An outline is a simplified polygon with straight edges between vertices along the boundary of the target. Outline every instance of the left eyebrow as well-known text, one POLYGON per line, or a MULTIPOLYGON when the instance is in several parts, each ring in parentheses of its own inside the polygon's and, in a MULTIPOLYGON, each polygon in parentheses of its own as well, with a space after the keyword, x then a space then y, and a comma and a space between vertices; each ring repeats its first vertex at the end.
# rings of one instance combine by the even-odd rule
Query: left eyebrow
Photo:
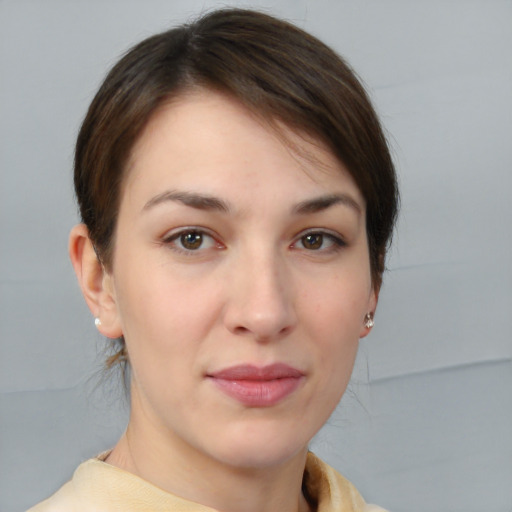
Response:
POLYGON ((331 194, 308 200, 298 203, 293 209, 293 213, 300 214, 317 213, 325 210, 335 205, 340 204, 344 205, 354 210, 358 215, 362 215, 362 208, 359 203, 348 194, 331 194))

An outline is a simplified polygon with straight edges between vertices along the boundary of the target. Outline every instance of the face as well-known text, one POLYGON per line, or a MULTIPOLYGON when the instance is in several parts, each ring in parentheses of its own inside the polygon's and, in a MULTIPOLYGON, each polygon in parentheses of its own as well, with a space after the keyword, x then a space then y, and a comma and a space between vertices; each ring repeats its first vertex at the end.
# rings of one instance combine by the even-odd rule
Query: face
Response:
POLYGON ((367 334, 363 316, 376 307, 376 297, 372 288, 365 224, 365 202, 347 170, 323 147, 284 129, 290 146, 235 101, 219 94, 203 91, 179 99, 156 113, 134 148, 122 192, 111 273, 104 278, 115 308, 111 319, 104 322, 112 335, 124 335, 132 368, 132 418, 140 427, 140 436, 153 430, 174 450, 187 450, 188 454, 239 467, 264 467, 283 462, 301 451, 331 414, 345 389, 353 367, 359 338, 367 334), (291 146, 297 145, 302 151, 292 152, 291 146))

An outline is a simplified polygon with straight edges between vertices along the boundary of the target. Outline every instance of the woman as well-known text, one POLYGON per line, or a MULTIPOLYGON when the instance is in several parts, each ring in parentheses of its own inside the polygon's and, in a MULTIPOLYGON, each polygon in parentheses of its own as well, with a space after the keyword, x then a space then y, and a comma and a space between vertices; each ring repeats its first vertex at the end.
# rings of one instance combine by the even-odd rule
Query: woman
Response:
POLYGON ((83 293, 100 332, 120 345, 110 364, 129 364, 131 384, 131 414, 126 432, 112 450, 79 466, 70 483, 32 511, 152 510, 201 511, 367 511, 380 509, 367 505, 350 483, 308 451, 308 443, 334 410, 350 379, 359 340, 370 332, 397 208, 397 190, 394 170, 382 130, 363 88, 347 65, 322 43, 291 25, 259 13, 242 10, 214 11, 193 23, 147 39, 128 52, 107 76, 89 109, 78 138, 75 162, 75 186, 83 223, 71 230, 70 255, 83 293))

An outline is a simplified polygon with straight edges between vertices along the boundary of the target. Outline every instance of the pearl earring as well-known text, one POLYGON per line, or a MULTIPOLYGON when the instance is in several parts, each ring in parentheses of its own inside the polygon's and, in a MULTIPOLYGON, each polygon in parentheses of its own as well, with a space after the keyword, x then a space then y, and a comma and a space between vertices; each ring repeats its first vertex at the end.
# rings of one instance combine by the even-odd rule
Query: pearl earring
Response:
POLYGON ((373 314, 374 313, 370 312, 366 314, 364 320, 364 324, 366 328, 371 329, 374 325, 374 321, 373 314))
POLYGON ((97 327, 101 326, 101 321, 99 317, 96 317, 94 321, 96 327, 99 328, 97 327))

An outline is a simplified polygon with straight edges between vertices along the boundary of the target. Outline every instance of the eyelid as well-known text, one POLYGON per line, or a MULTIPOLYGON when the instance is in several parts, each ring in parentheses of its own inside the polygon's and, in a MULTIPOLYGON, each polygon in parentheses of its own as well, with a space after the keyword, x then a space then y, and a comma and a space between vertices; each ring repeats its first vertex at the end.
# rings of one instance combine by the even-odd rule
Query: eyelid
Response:
POLYGON ((293 247, 304 237, 311 234, 320 235, 327 238, 332 241, 333 245, 334 246, 323 249, 313 250, 303 249, 309 252, 328 252, 329 250, 333 251, 347 246, 348 245, 345 239, 339 232, 335 231, 325 228, 309 228, 297 234, 293 241, 291 245, 293 247))
MULTIPOLYGON (((207 228, 195 225, 178 227, 166 232, 161 238, 161 243, 180 253, 188 255, 198 254, 213 248, 220 249, 225 249, 224 244, 219 240, 219 236, 207 228), (180 247, 174 243, 177 240, 183 235, 189 233, 197 233, 212 240, 210 247, 200 247, 197 249, 188 249, 180 247)), ((289 247, 295 248, 302 238, 308 235, 320 235, 332 242, 329 247, 317 249, 297 248, 305 251, 322 253, 333 252, 347 246, 348 245, 343 235, 336 231, 325 228, 309 228, 297 233, 289 247)))
POLYGON ((167 231, 160 237, 162 241, 167 241, 172 240, 184 234, 193 232, 209 236, 215 239, 215 235, 212 234, 211 231, 206 228, 198 226, 190 225, 192 226, 181 226, 167 231))
POLYGON ((212 248, 212 247, 199 248, 195 250, 182 248, 173 243, 183 235, 189 233, 196 233, 212 239, 214 248, 222 249, 225 246, 219 241, 219 237, 209 229, 199 226, 182 226, 178 228, 175 228, 165 233, 161 238, 161 244, 168 246, 173 250, 180 253, 188 255, 192 255, 195 253, 200 253, 212 248))

